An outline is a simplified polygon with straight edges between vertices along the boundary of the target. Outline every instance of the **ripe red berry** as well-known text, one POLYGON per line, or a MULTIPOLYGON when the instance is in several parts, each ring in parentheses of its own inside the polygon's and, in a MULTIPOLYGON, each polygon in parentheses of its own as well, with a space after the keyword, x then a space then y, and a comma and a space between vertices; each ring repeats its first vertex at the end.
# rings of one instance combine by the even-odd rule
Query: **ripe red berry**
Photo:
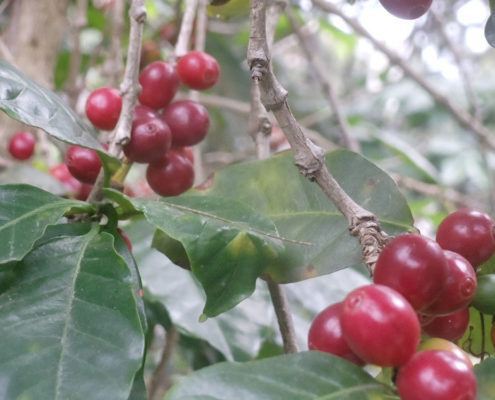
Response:
POLYGON ((98 175, 102 165, 99 157, 96 151, 90 149, 77 146, 71 146, 67 152, 65 161, 70 172, 75 178, 84 183, 90 184, 94 183, 98 175))
POLYGON ((110 130, 114 129, 119 119, 122 107, 122 99, 118 90, 114 88, 105 87, 93 91, 88 98, 86 104, 86 115, 93 125, 102 130, 110 130))
POLYGON ((154 109, 159 109, 168 105, 172 100, 176 93, 179 86, 180 80, 179 76, 173 66, 161 61, 157 61, 150 64, 142 70, 139 76, 139 81, 142 87, 142 90, 138 98, 141 104, 145 105, 154 109))
POLYGON ((453 313, 467 307, 471 302, 476 294, 477 284, 477 280, 475 272, 468 260, 456 253, 451 251, 445 250, 445 255, 448 267, 447 272, 447 276, 444 287, 439 296, 427 309, 423 310, 424 314, 437 315, 445 315, 453 313))
POLYGON ((440 224, 437 231, 436 239, 442 248, 453 251, 462 255, 471 263, 474 268, 487 261, 495 253, 494 222, 487 214, 478 211, 465 209, 466 210, 459 210, 447 216, 440 224))
POLYGON ((79 200, 83 201, 87 200, 88 197, 93 187, 93 185, 82 183, 80 189, 76 195, 76 199, 79 200))
POLYGON ((425 350, 417 353, 399 370, 396 383, 401 400, 473 400, 476 398, 477 386, 476 378, 470 365, 465 361, 452 352, 444 350, 425 350))
POLYGON ((467 329, 469 322, 469 309, 465 308, 452 314, 432 318, 431 320, 422 326, 423 331, 432 337, 436 337, 441 338, 455 342, 461 338, 467 329))
POLYGON ((153 109, 149 107, 139 104, 135 106, 132 122, 134 122, 133 123, 141 119, 158 118, 159 114, 153 109))
POLYGON ((50 169, 50 174, 58 180, 64 185, 67 190, 73 193, 78 193, 81 189, 83 184, 78 180, 73 177, 65 163, 63 163, 55 166, 50 169))
POLYGON ((192 148, 188 147, 173 147, 172 149, 176 152, 187 158, 194 166, 194 154, 192 148))
POLYGON ((343 308, 343 302, 339 302, 327 307, 316 316, 311 325, 308 335, 308 346, 310 350, 316 350, 333 354, 361 366, 365 363, 354 354, 345 341, 342 332, 340 320, 340 316, 343 308))
POLYGON ((413 354, 419 345, 420 337, 420 324, 415 311, 403 296, 394 290, 386 286, 373 284, 358 288, 350 292, 344 301, 344 305, 340 319, 344 338, 349 346, 356 355, 367 363, 383 366, 398 366, 404 364, 413 354))
POLYGON ((417 234, 405 234, 395 238, 385 246, 378 259, 374 273, 374 283, 389 286, 403 295, 417 311, 424 309, 434 302, 439 295, 445 283, 447 266, 447 262, 442 249, 435 241, 417 234))
POLYGON ((194 171, 192 163, 186 158, 177 152, 169 150, 165 155, 161 161, 149 164, 146 171, 146 178, 149 185, 154 192, 162 196, 176 196, 186 191, 191 188, 194 182, 194 171))
POLYGON ((191 51, 179 59, 177 66, 177 71, 181 79, 189 88, 197 90, 204 90, 213 87, 217 82, 220 72, 220 68, 215 58, 208 53, 197 51, 191 51))
POLYGON ((161 160, 167 151, 171 146, 172 138, 170 130, 167 124, 159 118, 152 118, 148 119, 138 119, 132 126, 130 142, 122 149, 129 160, 140 163, 149 163, 161 160))
POLYGON ((415 19, 420 17, 427 12, 431 5, 432 0, 380 0, 380 2, 385 9, 390 13, 395 16, 404 19, 415 19))
POLYGON ((191 146, 198 143, 203 140, 207 133, 210 121, 208 112, 205 107, 198 103, 190 100, 182 100, 170 104, 163 112, 163 119, 171 129, 172 135, 172 145, 178 147, 187 146, 191 146))
POLYGON ((14 134, 11 138, 9 144, 9 152, 13 158, 20 160, 24 160, 28 159, 33 155, 36 142, 34 135, 29 132, 21 131, 14 134))

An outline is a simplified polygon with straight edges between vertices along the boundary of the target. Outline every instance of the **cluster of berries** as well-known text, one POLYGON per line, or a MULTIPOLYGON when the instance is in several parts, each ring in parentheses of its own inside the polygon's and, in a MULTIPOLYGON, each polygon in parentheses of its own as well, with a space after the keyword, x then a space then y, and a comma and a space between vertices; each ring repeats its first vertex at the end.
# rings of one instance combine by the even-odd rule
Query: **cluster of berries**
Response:
POLYGON ((469 323, 469 307, 477 293, 477 283, 476 268, 491 258, 495 251, 494 223, 488 215, 474 210, 459 210, 447 216, 439 226, 435 241, 416 234, 406 234, 396 237, 385 246, 377 261, 372 284, 352 290, 342 302, 331 305, 321 312, 312 323, 308 337, 309 348, 334 354, 360 365, 367 363, 385 367, 399 367, 396 384, 402 400, 428 399, 443 400, 458 398, 465 400, 475 399, 477 386, 471 363, 465 353, 453 343, 462 337, 469 323), (449 346, 443 345, 418 352, 422 330, 432 337, 442 338, 440 344, 449 339, 449 346))
MULTIPOLYGON (((157 61, 150 64, 141 71, 139 78, 142 90, 138 98, 140 104, 136 106, 133 115, 130 141, 123 149, 128 161, 148 164, 146 172, 146 180, 155 193, 164 196, 177 196, 192 187, 194 181, 193 154, 189 147, 198 143, 205 138, 210 124, 209 114, 205 107, 195 101, 185 100, 172 102, 181 81, 191 89, 204 90, 211 87, 217 82, 220 70, 217 61, 209 54, 202 52, 190 52, 180 59, 176 68, 168 63, 157 61)), ((122 107, 122 98, 115 88, 103 87, 92 92, 86 101, 86 115, 93 125, 102 130, 113 130, 118 122, 122 107)), ((72 145, 67 152, 65 162, 71 175, 84 185, 93 185, 101 168, 101 162, 97 153, 93 150, 72 145)))

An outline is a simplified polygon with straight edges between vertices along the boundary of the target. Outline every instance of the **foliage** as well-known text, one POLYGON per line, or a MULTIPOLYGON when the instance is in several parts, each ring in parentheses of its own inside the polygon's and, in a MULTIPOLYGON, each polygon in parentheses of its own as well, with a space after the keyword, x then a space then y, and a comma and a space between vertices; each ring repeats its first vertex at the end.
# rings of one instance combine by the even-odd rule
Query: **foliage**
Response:
MULTIPOLYGON (((121 163, 102 150, 102 137, 81 116, 80 105, 74 111, 64 100, 72 57, 68 40, 59 52, 54 80, 57 93, 42 87, 6 61, 0 60, 0 109, 10 117, 43 130, 54 143, 73 144, 97 150, 102 159, 106 178, 102 201, 90 203, 65 197, 66 189, 46 171, 61 158, 53 146, 32 162, 1 169, 0 175, 0 399, 144 399, 163 354, 163 334, 169 339, 177 329, 179 337, 167 365, 167 376, 173 386, 164 399, 398 399, 392 381, 357 367, 331 355, 305 351, 308 327, 315 315, 327 305, 342 300, 349 291, 370 282, 362 263, 359 240, 349 234, 349 223, 316 185, 299 174, 290 151, 257 162, 248 132, 249 75, 244 62, 248 40, 247 3, 233 0, 229 6, 208 6, 213 31, 207 34, 206 50, 218 60, 223 72, 215 89, 197 96, 210 109, 211 125, 206 141, 197 149, 202 155, 206 183, 181 196, 166 198, 127 195, 110 187, 110 179, 121 163), (281 283, 287 292, 301 354, 283 355, 282 340, 265 280, 281 283), (134 246, 131 253, 116 228, 124 228, 134 246)), ((334 149, 340 141, 340 126, 320 89, 321 83, 308 73, 311 65, 295 43, 288 18, 281 18, 276 28, 272 62, 278 77, 289 92, 292 110, 312 138, 326 149, 326 166, 344 190, 359 204, 376 215, 384 231, 391 235, 419 231, 431 237, 445 214, 462 204, 449 194, 454 191, 487 210, 492 209, 493 155, 439 103, 346 26, 315 7, 310 9, 302 2, 293 6, 299 21, 319 27, 313 43, 335 86, 343 113, 361 146, 361 153, 334 149), (412 178, 416 184, 400 189, 394 181, 397 176, 412 178), (436 190, 421 192, 422 183, 436 190)), ((447 71, 464 68, 452 62, 454 51, 430 16, 411 26, 407 36, 409 63, 464 108, 474 109, 488 129, 493 128, 491 53, 465 50, 464 69, 478 68, 470 83, 477 102, 472 104, 460 74, 437 71, 436 64, 448 64, 447 71)), ((87 88, 106 85, 104 52, 110 45, 107 22, 112 14, 90 1, 87 26, 81 30, 81 75, 87 88)), ((470 327, 458 344, 475 355, 489 358, 475 366, 481 400, 492 398, 495 349, 488 333, 494 318, 471 309, 470 327)), ((145 28, 145 40, 158 44, 160 56, 167 58, 174 49, 163 31, 168 24, 179 30, 174 1, 147 0, 149 22, 145 28)), ((461 46, 475 24, 464 23, 457 13, 473 0, 459 0, 445 8, 442 18, 457 27, 455 45, 461 46)), ((344 6, 346 12, 364 15, 375 6, 366 1, 344 6)), ((139 189, 143 170, 134 164, 125 183, 139 189)), ((495 258, 483 266, 482 272, 492 272, 495 258)), ((126 47, 127 24, 122 32, 122 51, 126 47)), ((391 47, 399 45, 391 38, 386 39, 391 47)))

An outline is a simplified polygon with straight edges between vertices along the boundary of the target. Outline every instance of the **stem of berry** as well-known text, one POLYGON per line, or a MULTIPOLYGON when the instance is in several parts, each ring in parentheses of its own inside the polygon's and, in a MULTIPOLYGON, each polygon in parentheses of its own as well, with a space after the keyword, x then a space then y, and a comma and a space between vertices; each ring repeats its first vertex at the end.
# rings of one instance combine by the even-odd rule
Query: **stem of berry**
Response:
POLYGON ((248 48, 248 61, 253 79, 259 80, 260 84, 261 100, 267 110, 272 112, 290 144, 294 155, 296 165, 302 174, 311 181, 316 182, 328 197, 348 220, 351 234, 359 239, 362 247, 362 257, 371 274, 379 253, 389 239, 388 235, 382 231, 379 222, 374 214, 363 208, 351 199, 330 173, 325 164, 324 150, 313 143, 306 137, 291 111, 287 99, 287 92, 278 81, 273 72, 271 67, 266 36, 266 0, 251 0, 250 38, 248 48))
MULTIPOLYGON (((133 0, 129 11, 131 24, 130 27, 130 39, 127 57, 127 61, 124 78, 121 84, 120 89, 123 101, 122 105, 122 109, 119 120, 113 133, 109 147, 109 154, 115 157, 120 157, 122 151, 122 147, 129 142, 131 133, 133 112, 140 89, 139 80, 139 68, 143 27, 146 17, 146 13, 145 0, 133 0)), ((100 200, 102 196, 102 189, 104 185, 104 172, 101 171, 87 200, 91 202, 100 200)))

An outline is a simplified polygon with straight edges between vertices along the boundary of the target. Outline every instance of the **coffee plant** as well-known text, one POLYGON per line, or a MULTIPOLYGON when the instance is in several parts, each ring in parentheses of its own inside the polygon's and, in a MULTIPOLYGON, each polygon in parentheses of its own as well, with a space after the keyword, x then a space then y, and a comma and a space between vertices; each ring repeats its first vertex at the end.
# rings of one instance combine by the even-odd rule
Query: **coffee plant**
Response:
POLYGON ((393 400, 486 400, 495 399, 495 219, 493 81, 494 0, 292 0, 38 0, 5 1, 0 4, 0 313, 0 400, 231 400, 393 400))

